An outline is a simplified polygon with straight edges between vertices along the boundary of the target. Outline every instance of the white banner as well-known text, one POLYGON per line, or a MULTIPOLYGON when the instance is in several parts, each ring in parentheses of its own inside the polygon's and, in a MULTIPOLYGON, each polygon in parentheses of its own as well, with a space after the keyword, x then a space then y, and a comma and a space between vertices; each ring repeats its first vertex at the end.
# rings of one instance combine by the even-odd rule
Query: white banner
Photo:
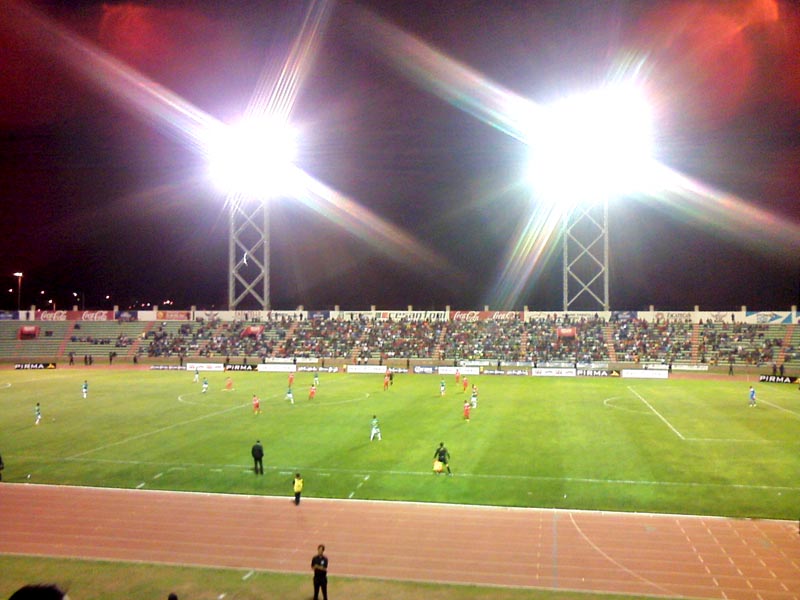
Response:
POLYGON ((200 371, 224 371, 224 364, 220 363, 187 363, 186 370, 191 371, 197 370, 200 371))
POLYGON ((622 369, 622 378, 647 379, 668 379, 668 371, 664 370, 634 369, 622 369))
POLYGON ((257 364, 257 372, 296 372, 297 368, 294 364, 286 363, 269 363, 265 364, 257 364))
POLYGON ((535 368, 531 370, 531 376, 544 377, 576 377, 576 369, 572 368, 535 368))
POLYGON ((347 365, 347 372, 357 374, 385 374, 387 370, 387 367, 379 365, 347 365))
POLYGON ((438 366, 438 373, 442 375, 454 375, 458 371, 462 375, 476 376, 480 374, 480 370, 479 367, 469 366, 454 367, 450 366, 438 366))

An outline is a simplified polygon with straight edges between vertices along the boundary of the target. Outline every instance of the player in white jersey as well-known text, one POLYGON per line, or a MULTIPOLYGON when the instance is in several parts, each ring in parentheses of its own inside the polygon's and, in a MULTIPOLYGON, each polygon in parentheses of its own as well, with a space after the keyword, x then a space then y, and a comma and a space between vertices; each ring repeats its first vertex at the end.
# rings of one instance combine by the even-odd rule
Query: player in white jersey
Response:
POLYGON ((382 440, 381 433, 379 425, 379 421, 376 415, 373 416, 371 423, 371 430, 370 441, 376 438, 380 441, 382 440))

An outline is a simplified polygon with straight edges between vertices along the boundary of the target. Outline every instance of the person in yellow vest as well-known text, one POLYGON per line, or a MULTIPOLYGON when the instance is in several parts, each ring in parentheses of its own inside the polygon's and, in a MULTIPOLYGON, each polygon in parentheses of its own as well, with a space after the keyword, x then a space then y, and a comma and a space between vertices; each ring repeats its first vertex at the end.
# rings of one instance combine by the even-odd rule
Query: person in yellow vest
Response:
POLYGON ((294 497, 294 502, 296 506, 300 504, 302 490, 303 490, 304 481, 303 480, 300 473, 296 473, 293 483, 294 497))

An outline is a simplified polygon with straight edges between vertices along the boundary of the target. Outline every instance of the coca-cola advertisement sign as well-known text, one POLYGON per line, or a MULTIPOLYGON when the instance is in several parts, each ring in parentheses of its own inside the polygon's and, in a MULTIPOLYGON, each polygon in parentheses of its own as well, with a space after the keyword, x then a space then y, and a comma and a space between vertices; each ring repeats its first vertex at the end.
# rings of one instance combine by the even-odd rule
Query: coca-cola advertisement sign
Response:
POLYGON ((113 311, 97 310, 94 311, 90 310, 63 310, 47 311, 37 310, 36 316, 37 320, 46 321, 109 321, 114 319, 113 311))
POLYGON ((68 311, 64 310, 49 311, 45 311, 37 310, 36 320, 45 321, 64 321, 68 320, 67 315, 68 311))
POLYGON ((87 321, 105 321, 114 320, 113 311, 108 311, 99 310, 95 311, 70 311, 69 319, 72 320, 72 315, 74 312, 76 320, 87 321))
POLYGON ((451 311, 450 315, 452 321, 470 322, 485 321, 510 321, 517 320, 522 318, 522 313, 517 311, 451 311))

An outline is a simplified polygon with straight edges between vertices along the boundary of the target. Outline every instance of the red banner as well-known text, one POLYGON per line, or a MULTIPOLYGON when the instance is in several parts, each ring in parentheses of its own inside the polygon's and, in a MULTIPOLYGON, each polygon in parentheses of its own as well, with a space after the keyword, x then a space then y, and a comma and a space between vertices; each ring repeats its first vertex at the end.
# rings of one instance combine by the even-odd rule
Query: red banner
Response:
POLYGON ((265 327, 262 325, 251 325, 244 328, 241 333, 239 337, 258 337, 264 331, 265 327))

